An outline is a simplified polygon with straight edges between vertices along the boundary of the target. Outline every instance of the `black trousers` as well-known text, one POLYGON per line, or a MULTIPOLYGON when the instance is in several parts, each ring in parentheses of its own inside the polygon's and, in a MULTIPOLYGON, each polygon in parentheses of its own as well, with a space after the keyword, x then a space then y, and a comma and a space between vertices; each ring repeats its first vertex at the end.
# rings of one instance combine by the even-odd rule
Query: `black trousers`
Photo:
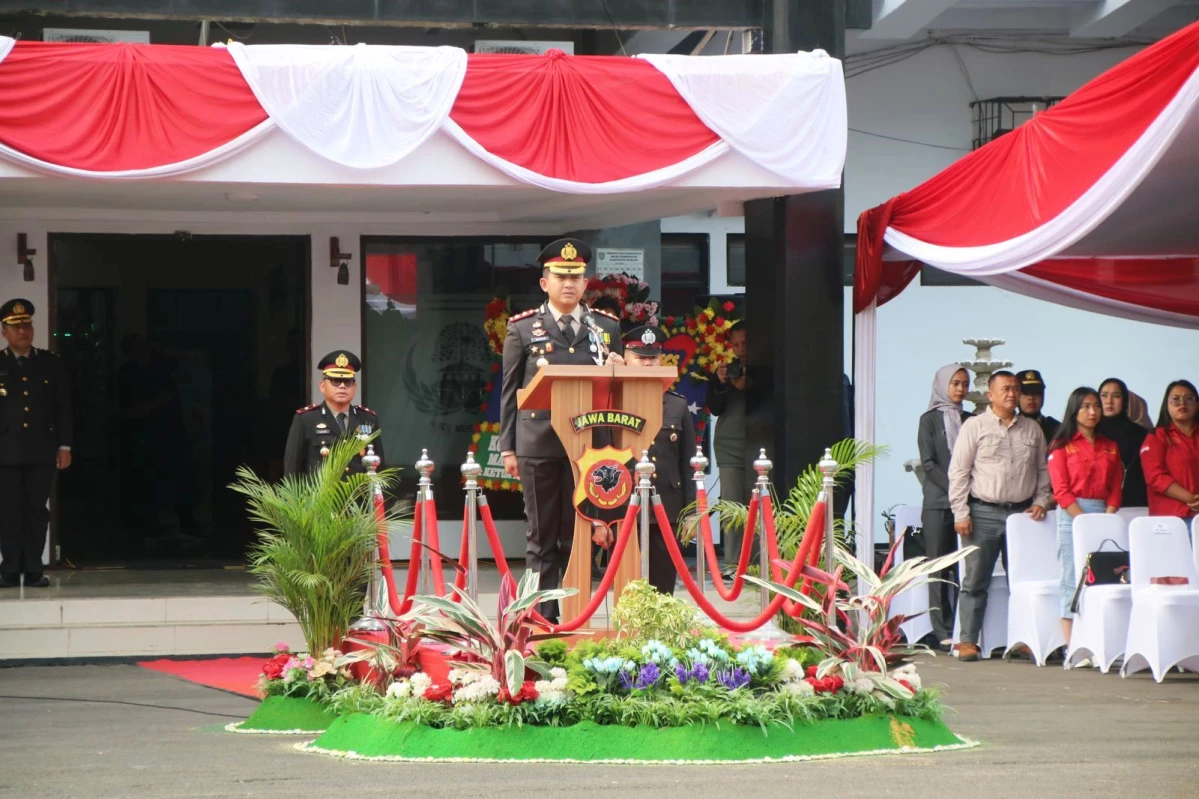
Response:
MULTIPOLYGON (((939 642, 952 637, 957 605, 959 579, 956 567, 951 567, 931 576, 948 582, 928 582, 930 614, 930 621, 939 642)), ((958 549, 958 537, 954 527, 954 518, 952 510, 924 509, 921 515, 922 529, 925 542, 926 555, 930 560, 953 553, 958 549)))
POLYGON ((17 466, 0 466, 0 556, 4 560, 0 565, 0 571, 6 579, 14 579, 23 572, 28 578, 39 579, 43 573, 42 555, 45 545, 50 514, 47 504, 56 471, 55 465, 21 465, 17 466))
POLYGON ((650 532, 649 573, 647 577, 649 583, 658 591, 667 595, 672 595, 676 586, 677 572, 672 561, 664 539, 656 522, 652 522, 650 532))
MULTIPOLYGON (((572 550, 576 512, 573 503, 574 478, 570 461, 565 458, 545 458, 519 457, 518 469, 523 491, 525 510, 528 521, 526 544, 526 567, 540 575, 540 589, 552 589, 559 587, 572 550)), ((543 602, 539 608, 541 614, 552 619, 558 618, 557 602, 543 602)))

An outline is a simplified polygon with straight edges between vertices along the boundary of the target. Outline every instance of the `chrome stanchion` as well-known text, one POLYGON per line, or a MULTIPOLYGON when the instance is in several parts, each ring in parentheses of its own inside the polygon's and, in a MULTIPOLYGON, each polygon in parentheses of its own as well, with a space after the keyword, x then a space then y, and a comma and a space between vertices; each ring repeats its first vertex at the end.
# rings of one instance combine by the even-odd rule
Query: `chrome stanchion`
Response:
MULTIPOLYGON (((415 467, 420 476, 418 481, 417 502, 416 513, 425 514, 425 501, 432 498, 432 484, 431 475, 435 468, 435 462, 429 458, 427 449, 422 449, 421 458, 416 462, 415 467)), ((432 531, 428 529, 430 523, 426 515, 422 519, 423 538, 419 566, 422 572, 420 582, 422 594, 429 595, 433 593, 432 573, 433 563, 432 553, 428 543, 432 538, 432 531)), ((435 518, 432 523, 437 523, 435 518)))
MULTIPOLYGON (((822 485, 823 500, 825 504, 825 571, 831 575, 836 570, 835 516, 833 508, 835 484, 835 476, 839 466, 832 456, 831 449, 826 449, 823 458, 818 462, 818 467, 823 476, 822 485)), ((831 602, 826 621, 830 627, 836 623, 835 603, 831 602)), ((835 592, 834 586, 830 585, 827 590, 835 592)))
POLYGON ((460 466, 460 472, 464 476, 466 497, 465 509, 468 531, 467 540, 468 552, 460 554, 460 558, 465 554, 468 568, 467 585, 467 593, 471 600, 478 601, 478 526, 477 522, 479 493, 478 479, 483 469, 475 460, 473 452, 468 451, 466 461, 460 466))
MULTIPOLYGON (((700 526, 700 520, 697 513, 695 533, 696 551, 696 582, 700 589, 701 595, 705 595, 705 549, 700 526)), ((704 456, 702 447, 697 446, 696 455, 688 461, 694 472, 693 478, 696 488, 697 498, 704 482, 704 474, 709 464, 709 459, 704 456)))
MULTIPOLYGON (((363 616, 351 625, 351 630, 358 632, 380 632, 386 629, 385 625, 379 620, 382 615, 379 593, 381 565, 379 561, 380 554, 376 538, 373 559, 375 563, 369 573, 364 600, 363 616)), ((372 489, 372 503, 383 494, 377 476, 377 471, 381 463, 380 457, 374 452, 373 445, 368 445, 367 452, 361 459, 366 470, 372 489)))
MULTIPOLYGON (((754 493, 759 499, 759 511, 755 531, 746 530, 745 535, 757 535, 759 550, 759 580, 768 581, 772 579, 769 548, 766 538, 765 514, 761 502, 770 495, 769 475, 774 465, 767 457, 765 449, 761 447, 759 456, 752 465, 757 475, 754 493)), ((768 640, 789 639, 790 635, 779 628, 772 618, 751 634, 754 639, 768 640)), ((764 612, 771 602, 771 591, 763 585, 760 589, 760 612, 764 612)))
POLYGON ((636 465, 635 470, 638 477, 638 494, 641 502, 639 527, 641 551, 641 579, 649 580, 650 517, 652 484, 651 479, 656 468, 648 455, 648 450, 643 450, 641 459, 636 465))

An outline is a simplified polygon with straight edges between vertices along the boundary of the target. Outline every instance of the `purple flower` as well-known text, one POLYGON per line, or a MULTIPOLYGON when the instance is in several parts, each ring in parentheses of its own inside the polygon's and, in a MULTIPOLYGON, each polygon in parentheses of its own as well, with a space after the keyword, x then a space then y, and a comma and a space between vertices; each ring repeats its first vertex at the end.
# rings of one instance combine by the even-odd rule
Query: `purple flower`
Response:
POLYGON ((633 680, 630 672, 622 669, 622 670, 618 672, 618 679, 622 687, 626 690, 631 690, 633 686, 633 680))
POLYGON ((644 689, 652 687, 658 680, 661 676, 659 668, 655 663, 650 662, 642 667, 635 685, 636 689, 644 689))
POLYGON ((707 665, 702 663, 696 663, 691 672, 692 678, 699 682, 704 683, 708 682, 711 678, 711 674, 707 665))
POLYGON ((693 676, 683 664, 680 663, 675 665, 675 674, 680 684, 685 684, 693 676))
POLYGON ((734 667, 731 671, 718 673, 718 681, 727 689, 731 691, 747 686, 750 681, 750 675, 746 670, 739 667, 734 667))

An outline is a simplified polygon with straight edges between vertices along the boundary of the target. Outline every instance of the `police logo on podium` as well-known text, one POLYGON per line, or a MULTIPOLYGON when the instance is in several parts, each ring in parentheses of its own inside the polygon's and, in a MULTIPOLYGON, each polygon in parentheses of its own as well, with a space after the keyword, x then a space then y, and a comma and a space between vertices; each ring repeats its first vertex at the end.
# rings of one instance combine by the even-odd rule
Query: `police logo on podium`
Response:
POLYGON ((596 449, 588 447, 576 462, 579 470, 579 478, 574 495, 574 504, 579 515, 588 520, 606 525, 619 521, 623 517, 626 505, 633 495, 635 484, 632 470, 636 462, 632 449, 618 449, 609 446, 596 449))

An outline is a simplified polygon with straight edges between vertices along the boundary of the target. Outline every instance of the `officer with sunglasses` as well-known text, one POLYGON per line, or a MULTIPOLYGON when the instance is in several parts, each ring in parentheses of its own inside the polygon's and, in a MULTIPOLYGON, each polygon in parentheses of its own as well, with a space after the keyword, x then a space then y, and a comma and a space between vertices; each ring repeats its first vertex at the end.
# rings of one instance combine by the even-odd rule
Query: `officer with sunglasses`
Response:
MULTIPOLYGON (((325 401, 296 410, 288 436, 284 458, 284 475, 291 475, 307 472, 319 467, 336 441, 343 437, 352 436, 364 439, 378 429, 378 418, 375 412, 360 405, 352 405, 356 392, 356 377, 361 368, 361 361, 355 354, 344 350, 337 350, 325 356, 318 364, 322 379, 319 386, 325 401)), ((366 473, 359 454, 351 461, 346 473, 366 473)), ((375 452, 380 458, 384 457, 381 437, 371 442, 375 452)))

